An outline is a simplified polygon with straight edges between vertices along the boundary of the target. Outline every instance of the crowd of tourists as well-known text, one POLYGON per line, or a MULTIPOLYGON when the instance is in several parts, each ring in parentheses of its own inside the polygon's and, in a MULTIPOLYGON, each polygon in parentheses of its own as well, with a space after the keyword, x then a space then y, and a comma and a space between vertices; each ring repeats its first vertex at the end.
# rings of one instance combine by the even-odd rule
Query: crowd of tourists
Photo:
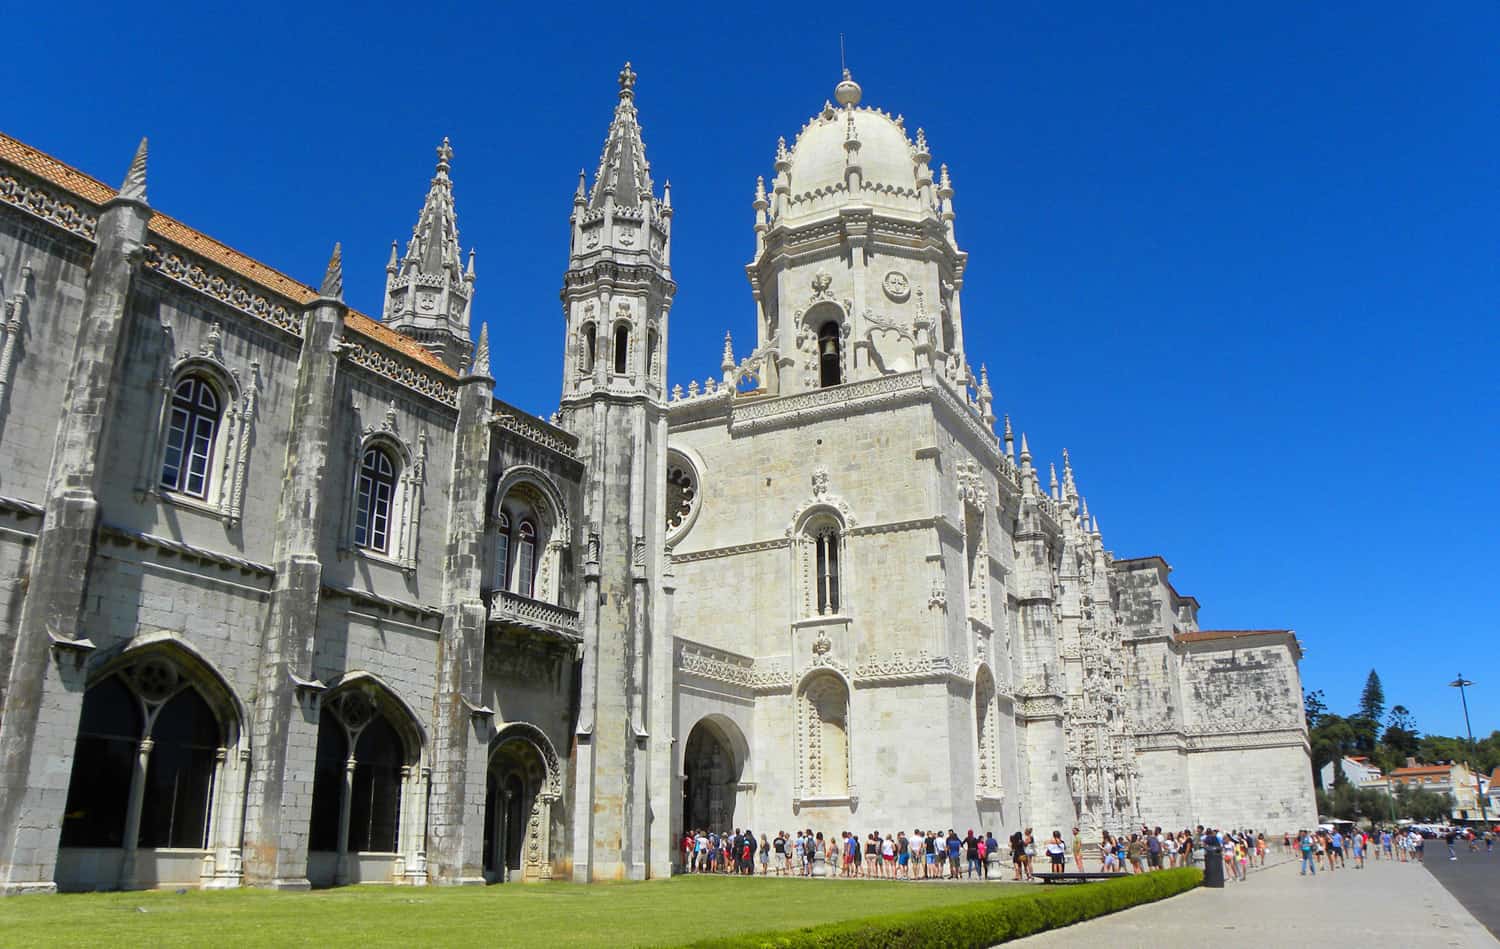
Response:
POLYGON ((1077 826, 1068 838, 1055 829, 1048 838, 1038 838, 1032 827, 1014 832, 1002 842, 992 832, 923 830, 859 834, 843 830, 837 836, 807 829, 768 837, 746 828, 727 833, 699 830, 686 833, 681 842, 681 864, 686 872, 750 875, 813 876, 819 862, 825 867, 818 875, 834 878, 865 878, 899 880, 958 879, 1003 879, 1008 871, 1010 880, 1032 880, 1044 863, 1044 872, 1086 872, 1085 852, 1098 853, 1098 872, 1142 873, 1197 864, 1207 844, 1223 847, 1227 877, 1243 880, 1252 866, 1265 866, 1267 835, 1251 830, 1227 832, 1201 827, 1171 833, 1143 825, 1136 832, 1106 833, 1092 846, 1087 846, 1077 826))
MULTIPOLYGON (((1351 862, 1355 869, 1363 869, 1368 859, 1415 863, 1425 863, 1425 837, 1415 829, 1374 829, 1369 832, 1356 828, 1346 835, 1336 828, 1298 831, 1294 841, 1292 835, 1285 835, 1284 844, 1290 850, 1294 845, 1301 858, 1301 876, 1314 875, 1320 870, 1331 872, 1349 867, 1351 862)), ((1449 830, 1441 839, 1446 843, 1448 860, 1457 860, 1456 846, 1459 840, 1467 841, 1470 852, 1477 852, 1482 841, 1486 853, 1493 852, 1494 836, 1489 830, 1478 836, 1472 831, 1449 830)))

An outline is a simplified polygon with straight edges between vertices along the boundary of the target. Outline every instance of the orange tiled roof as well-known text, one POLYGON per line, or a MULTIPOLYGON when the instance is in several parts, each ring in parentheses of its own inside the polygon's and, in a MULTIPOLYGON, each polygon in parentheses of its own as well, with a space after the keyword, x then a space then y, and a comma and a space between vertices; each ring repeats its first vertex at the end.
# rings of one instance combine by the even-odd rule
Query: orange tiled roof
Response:
MULTIPOLYGON (((154 233, 296 303, 307 304, 318 296, 315 289, 253 259, 167 215, 155 210, 148 227, 154 233)), ((102 205, 116 196, 117 191, 94 178, 5 134, 0 132, 0 158, 35 176, 95 205, 102 205)), ((345 320, 346 327, 404 355, 445 376, 456 377, 456 373, 434 354, 421 345, 358 311, 350 309, 345 320)))

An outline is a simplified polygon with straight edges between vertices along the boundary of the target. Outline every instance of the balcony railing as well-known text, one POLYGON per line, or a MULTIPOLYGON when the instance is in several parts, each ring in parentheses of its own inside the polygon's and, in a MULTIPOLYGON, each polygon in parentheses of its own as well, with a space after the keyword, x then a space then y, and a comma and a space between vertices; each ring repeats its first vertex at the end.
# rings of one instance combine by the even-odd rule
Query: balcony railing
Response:
POLYGON ((489 611, 489 621, 508 623, 556 635, 575 641, 581 640, 581 626, 578 612, 558 605, 537 600, 507 591, 495 591, 492 595, 489 611))

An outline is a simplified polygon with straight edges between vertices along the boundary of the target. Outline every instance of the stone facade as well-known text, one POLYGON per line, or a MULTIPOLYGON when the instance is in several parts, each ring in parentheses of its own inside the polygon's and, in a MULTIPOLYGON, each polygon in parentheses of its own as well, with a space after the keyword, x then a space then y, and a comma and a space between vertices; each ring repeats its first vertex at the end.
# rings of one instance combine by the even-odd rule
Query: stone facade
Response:
POLYGON ((1159 558, 1120 560, 1108 553, 1067 458, 1045 488, 1024 437, 997 423, 988 373, 967 359, 960 302, 967 257, 956 242, 952 179, 899 119, 862 106, 851 79, 776 159, 774 180, 754 197, 756 345, 741 359, 726 335, 722 365, 703 385, 667 387, 672 200, 651 178, 627 65, 595 180, 579 180, 561 303, 566 340, 559 414, 542 422, 494 398, 488 326, 469 337, 478 278, 459 246, 451 146, 444 141, 410 242, 392 247, 381 321, 348 308, 338 247, 318 288, 291 279, 150 208, 144 141, 118 191, 0 135, 0 742, 0 890, 443 883, 665 877, 682 827, 1034 826, 1219 823, 1290 829, 1314 818, 1295 639, 1289 631, 1204 632, 1159 558))

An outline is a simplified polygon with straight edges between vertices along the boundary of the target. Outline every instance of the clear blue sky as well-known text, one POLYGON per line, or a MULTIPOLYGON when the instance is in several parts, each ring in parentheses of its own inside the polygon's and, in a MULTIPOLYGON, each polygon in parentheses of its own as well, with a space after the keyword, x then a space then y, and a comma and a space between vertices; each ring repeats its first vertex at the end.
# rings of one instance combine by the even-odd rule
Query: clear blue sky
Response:
POLYGON ((500 396, 541 414, 557 402, 562 328, 558 299, 577 169, 596 167, 622 61, 633 60, 653 176, 674 183, 676 302, 670 347, 672 382, 716 373, 724 329, 749 343, 754 315, 743 268, 752 251, 752 195, 756 174, 770 175, 777 135, 792 137, 837 82, 839 31, 867 103, 905 114, 953 173, 959 242, 971 253, 964 304, 969 358, 989 364, 997 400, 1044 458, 1068 447, 1108 547, 1121 556, 1165 555, 1179 590, 1199 597, 1205 627, 1295 627, 1306 646, 1303 680, 1347 713, 1372 665, 1427 732, 1460 733, 1458 696, 1444 685, 1460 670, 1480 683, 1470 695, 1476 733, 1500 727, 1494 541, 1497 534, 1497 182, 1500 14, 1493 3, 1382 4, 1006 3, 974 16, 958 5, 816 5, 696 4, 673 10, 641 4, 371 4, 330 13, 311 3, 126 8, 113 4, 20 4, 8 14, 3 130, 115 185, 141 133, 151 137, 153 205, 298 278, 316 283, 334 240, 343 241, 350 302, 378 315, 388 243, 409 237, 442 135, 451 135, 462 244, 479 248, 476 316, 491 323, 500 396))

